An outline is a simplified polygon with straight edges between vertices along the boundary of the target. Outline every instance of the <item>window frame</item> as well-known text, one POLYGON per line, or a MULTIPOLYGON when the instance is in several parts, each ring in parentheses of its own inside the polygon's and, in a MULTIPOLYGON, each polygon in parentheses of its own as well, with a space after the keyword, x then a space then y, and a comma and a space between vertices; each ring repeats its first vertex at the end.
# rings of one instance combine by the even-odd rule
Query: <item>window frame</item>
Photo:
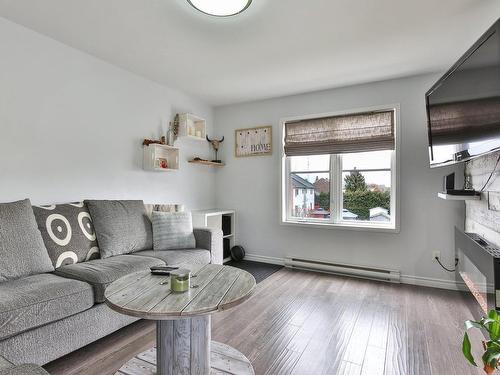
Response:
POLYGON ((399 168, 400 162, 400 127, 400 105, 396 104, 386 105, 309 115, 280 119, 281 160, 280 187, 280 224, 305 227, 330 228, 368 231, 398 233, 400 229, 400 203, 399 199, 400 177, 399 168), (385 110, 395 111, 394 117, 395 149, 392 153, 391 162, 391 221, 387 223, 368 222, 343 220, 342 216, 343 200, 342 177, 342 154, 330 155, 330 210, 331 214, 329 219, 308 218, 304 219, 291 216, 293 192, 290 188, 291 160, 284 155, 284 128, 286 122, 310 119, 321 117, 345 115, 349 114, 364 113, 370 111, 383 111, 385 110))

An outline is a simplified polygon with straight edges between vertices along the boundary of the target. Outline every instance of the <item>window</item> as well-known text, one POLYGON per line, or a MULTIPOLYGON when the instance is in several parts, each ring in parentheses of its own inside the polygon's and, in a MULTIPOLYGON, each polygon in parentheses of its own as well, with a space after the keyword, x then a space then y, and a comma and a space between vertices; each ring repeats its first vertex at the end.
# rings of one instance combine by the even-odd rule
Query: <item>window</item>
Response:
MULTIPOLYGON (((357 145, 351 136, 348 147, 343 147, 338 139, 333 140, 331 148, 327 145, 324 137, 311 140, 311 135, 317 127, 310 118, 304 122, 310 126, 303 127, 305 136, 300 139, 301 145, 287 143, 290 139, 287 124, 304 124, 303 120, 284 122, 284 149, 282 177, 282 223, 309 224, 393 230, 397 229, 396 190, 396 171, 395 110, 386 110, 380 113, 391 113, 390 119, 392 126, 392 143, 384 141, 377 144, 377 139, 371 144, 365 139, 357 145), (314 141, 321 140, 315 155, 314 141)), ((358 116, 364 116, 365 125, 371 125, 371 119, 367 117, 365 112, 358 116)), ((349 115, 352 121, 362 121, 356 115, 349 115)), ((321 131, 324 131, 326 123, 322 117, 321 131)))

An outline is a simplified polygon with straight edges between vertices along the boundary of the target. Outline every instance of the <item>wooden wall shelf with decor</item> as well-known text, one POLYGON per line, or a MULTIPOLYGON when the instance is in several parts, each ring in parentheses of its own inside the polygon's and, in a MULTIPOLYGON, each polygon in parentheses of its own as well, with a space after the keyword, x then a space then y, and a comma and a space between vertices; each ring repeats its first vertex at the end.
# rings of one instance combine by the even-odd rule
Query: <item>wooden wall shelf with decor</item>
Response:
POLYGON ((160 144, 151 144, 148 146, 143 146, 143 165, 145 170, 152 171, 167 172, 179 170, 179 148, 160 144))
POLYGON ((186 113, 176 115, 174 122, 174 125, 178 126, 178 137, 183 137, 202 141, 206 141, 206 120, 202 118, 192 114, 186 113))
POLYGON ((218 163, 206 160, 190 160, 189 163, 196 164, 198 164, 210 166, 221 167, 225 166, 225 164, 223 163, 218 163))

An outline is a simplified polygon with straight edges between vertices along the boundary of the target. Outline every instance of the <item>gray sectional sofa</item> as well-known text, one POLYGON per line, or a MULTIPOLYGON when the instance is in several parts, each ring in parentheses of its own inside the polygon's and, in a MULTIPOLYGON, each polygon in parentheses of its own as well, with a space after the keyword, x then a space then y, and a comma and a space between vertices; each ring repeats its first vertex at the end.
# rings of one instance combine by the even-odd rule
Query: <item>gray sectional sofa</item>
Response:
MULTIPOLYGON (((25 222, 12 224, 13 217, 28 215, 26 205, 30 201, 18 202, 14 209, 8 204, 0 204, 0 355, 14 364, 31 363, 42 365, 89 344, 133 322, 137 319, 114 312, 104 304, 104 291, 109 284, 127 274, 148 269, 155 265, 222 264, 222 230, 206 228, 193 228, 197 248, 159 251, 152 248, 150 215, 153 210, 168 211, 172 207, 157 205, 143 205, 141 213, 136 200, 133 209, 126 208, 128 203, 113 203, 117 211, 109 215, 100 207, 100 201, 92 201, 100 210, 89 210, 90 205, 81 202, 68 205, 33 207, 33 217, 23 218, 25 222), (43 257, 43 267, 34 267, 31 260, 26 262, 25 270, 19 263, 19 256, 8 258, 13 251, 30 251, 39 244, 38 234, 43 238, 43 243, 52 263, 48 265, 43 257), (101 229, 96 224, 97 216, 102 216, 104 222, 117 223, 117 214, 123 211, 123 223, 115 227, 101 229), (124 250, 122 254, 105 255, 101 242, 112 247, 115 252, 123 246, 124 250), (128 218, 142 220, 127 228, 128 218), (37 229, 33 230, 29 225, 37 220, 37 229), (21 215, 15 212, 21 205, 24 211, 21 215), (28 238, 30 246, 25 245, 28 238)), ((38 253, 32 259, 46 255, 38 253)))

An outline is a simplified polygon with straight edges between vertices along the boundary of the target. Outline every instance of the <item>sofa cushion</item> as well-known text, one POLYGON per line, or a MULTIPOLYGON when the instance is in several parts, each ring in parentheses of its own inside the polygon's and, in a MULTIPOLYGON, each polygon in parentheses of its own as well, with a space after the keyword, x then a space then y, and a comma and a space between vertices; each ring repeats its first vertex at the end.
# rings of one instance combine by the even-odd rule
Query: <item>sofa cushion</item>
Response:
POLYGON ((104 294, 106 287, 113 282, 122 277, 131 273, 146 270, 155 265, 165 265, 163 261, 157 258, 129 255, 121 255, 103 259, 97 259, 86 262, 69 265, 61 267, 56 270, 56 274, 68 278, 84 281, 92 285, 94 289, 94 298, 97 303, 101 303, 105 301, 104 294))
POLYGON ((194 249, 196 245, 195 238, 193 232, 192 216, 190 212, 164 212, 152 211, 153 235, 153 246, 154 250, 194 249))
POLYGON ((138 252, 133 254, 134 256, 149 257, 160 259, 168 265, 178 265, 201 264, 209 264, 211 261, 211 256, 210 251, 203 249, 188 249, 186 250, 180 250, 160 251, 150 250, 138 252))
POLYGON ((4 282, 8 280, 13 280, 25 276, 33 275, 39 273, 50 272, 54 270, 36 223, 30 201, 27 199, 16 202, 0 204, 0 282, 4 282))
POLYGON ((86 203, 93 221, 102 258, 107 258, 112 256, 121 255, 152 248, 152 227, 150 219, 147 216, 143 201, 129 201, 89 200, 84 202, 86 203))
POLYGON ((0 370, 0 375, 49 375, 49 373, 47 372, 41 367, 37 365, 33 364, 22 364, 24 365, 16 366, 2 370, 0 370))
POLYGON ((152 212, 154 211, 167 212, 183 212, 184 210, 184 205, 180 204, 144 204, 147 216, 151 219, 152 217, 152 212))
POLYGON ((80 281, 67 279, 51 274, 40 274, 0 283, 0 340, 27 330, 76 314, 93 306, 94 300, 92 287, 88 284, 80 281))
POLYGON ((82 202, 45 206, 33 206, 33 211, 35 215, 37 223, 49 255, 55 268, 65 265, 86 261, 87 260, 99 258, 99 250, 97 245, 96 236, 91 218, 88 209, 82 202))

